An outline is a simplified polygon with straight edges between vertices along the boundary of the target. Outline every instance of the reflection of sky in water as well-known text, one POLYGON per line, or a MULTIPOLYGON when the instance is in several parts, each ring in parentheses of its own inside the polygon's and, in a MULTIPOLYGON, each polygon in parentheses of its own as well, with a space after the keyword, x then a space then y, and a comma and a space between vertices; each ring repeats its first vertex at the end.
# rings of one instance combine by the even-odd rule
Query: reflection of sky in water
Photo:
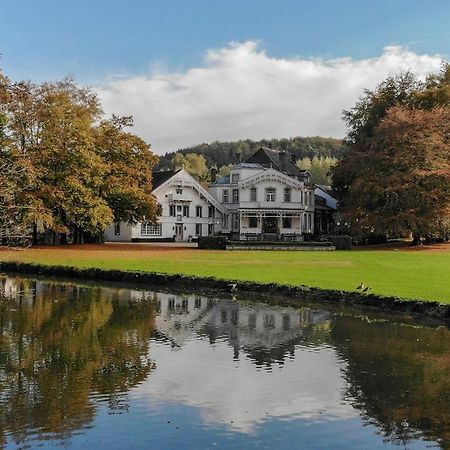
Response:
POLYGON ((200 414, 206 424, 224 424, 233 430, 251 433, 257 425, 269 418, 292 419, 297 418, 321 420, 334 420, 356 417, 357 413, 347 404, 341 401, 343 385, 339 370, 339 365, 333 350, 325 349, 314 351, 310 349, 297 349, 294 358, 287 359, 283 365, 273 365, 270 370, 257 369, 249 358, 241 355, 238 361, 233 361, 233 350, 224 342, 218 342, 212 347, 205 339, 188 341, 180 351, 167 351, 167 346, 159 345, 151 345, 151 358, 157 363, 157 369, 149 381, 138 388, 139 395, 148 395, 150 401, 169 401, 202 408, 200 414))
MULTIPOLYGON (((346 449, 399 448, 395 443, 385 441, 375 426, 362 421, 359 410, 354 409, 348 396, 348 383, 344 377, 348 362, 338 355, 329 336, 335 318, 327 311, 285 308, 227 300, 213 300, 199 296, 178 296, 124 289, 96 288, 96 296, 108 302, 130 302, 153 301, 158 312, 154 320, 154 332, 148 338, 148 353, 153 365, 149 374, 135 386, 118 393, 114 409, 107 400, 107 395, 94 391, 89 394, 96 410, 92 420, 66 438, 55 438, 36 429, 29 442, 32 448, 62 446, 75 449, 96 448, 100 449, 147 448, 179 449, 228 448, 295 448, 346 449)), ((22 305, 33 308, 37 297, 49 298, 54 309, 69 299, 72 303, 86 294, 94 296, 89 289, 70 286, 63 289, 37 282, 33 295, 26 294, 23 287, 20 292, 22 305)), ((413 440, 400 447, 411 448, 426 448, 433 443, 413 440)), ((134 333, 132 328, 125 328, 124 339, 132 342, 134 333)), ((12 297, 16 291, 12 281, 7 286, 12 297)), ((97 313, 108 310, 104 305, 97 313)), ((106 321, 99 329, 107 327, 106 321)), ((42 310, 49 312, 49 305, 42 310)))

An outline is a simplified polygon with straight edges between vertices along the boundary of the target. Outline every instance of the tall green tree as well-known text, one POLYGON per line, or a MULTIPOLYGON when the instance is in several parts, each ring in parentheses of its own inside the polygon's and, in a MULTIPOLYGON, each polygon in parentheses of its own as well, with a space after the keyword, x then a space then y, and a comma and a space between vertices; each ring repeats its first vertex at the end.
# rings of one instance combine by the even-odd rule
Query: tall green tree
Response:
POLYGON ((104 119, 98 97, 92 90, 78 86, 72 79, 38 85, 28 82, 13 83, 1 75, 0 80, 0 162, 14 170, 15 166, 21 168, 21 177, 13 176, 16 180, 16 199, 22 207, 21 220, 33 228, 35 239, 40 231, 56 242, 66 242, 71 238, 82 243, 84 235, 98 236, 115 220, 133 222, 147 218, 154 218, 157 206, 152 194, 151 179, 152 169, 157 161, 148 144, 125 128, 132 126, 131 117, 104 119), (7 161, 7 157, 16 164, 7 161))
POLYGON ((333 171, 334 183, 344 215, 355 233, 369 234, 373 233, 397 236, 411 233, 418 243, 422 237, 447 237, 450 229, 449 195, 450 181, 450 118, 450 66, 444 66, 441 73, 431 76, 424 83, 409 74, 389 78, 374 91, 368 91, 352 110, 343 113, 349 129, 348 136, 350 150, 333 171))

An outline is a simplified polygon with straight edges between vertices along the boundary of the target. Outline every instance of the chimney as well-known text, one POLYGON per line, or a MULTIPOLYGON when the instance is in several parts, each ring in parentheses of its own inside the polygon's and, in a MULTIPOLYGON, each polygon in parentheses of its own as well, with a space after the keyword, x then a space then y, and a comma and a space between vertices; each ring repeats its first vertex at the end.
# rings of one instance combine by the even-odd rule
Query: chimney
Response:
POLYGON ((288 153, 285 151, 281 151, 279 154, 279 168, 280 172, 285 172, 287 171, 288 161, 288 153))
POLYGON ((217 175, 218 171, 216 166, 212 166, 210 170, 210 175, 211 183, 215 183, 217 180, 217 175))

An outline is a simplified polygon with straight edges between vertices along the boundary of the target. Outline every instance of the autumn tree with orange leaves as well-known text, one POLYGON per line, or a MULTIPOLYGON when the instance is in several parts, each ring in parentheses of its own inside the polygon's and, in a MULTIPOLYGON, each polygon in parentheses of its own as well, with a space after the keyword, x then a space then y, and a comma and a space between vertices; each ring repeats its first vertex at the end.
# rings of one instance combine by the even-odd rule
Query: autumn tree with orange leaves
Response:
POLYGON ((42 241, 52 243, 83 242, 85 238, 100 239, 104 230, 114 221, 136 222, 144 218, 155 219, 157 204, 151 193, 152 168, 157 161, 148 144, 126 129, 132 125, 131 117, 105 119, 97 96, 92 90, 78 86, 72 79, 49 83, 37 84, 29 82, 14 83, 1 75, 0 80, 0 113, 2 120, 2 138, 0 142, 0 164, 13 168, 21 167, 21 179, 3 173, 0 186, 13 186, 16 193, 15 200, 20 207, 20 218, 17 213, 12 222, 30 230, 35 242, 42 241))
POLYGON ((349 130, 347 139, 351 149, 334 170, 334 181, 344 216, 351 226, 353 233, 362 235, 383 234, 394 237, 411 234, 417 244, 423 239, 448 238, 450 231, 450 67, 445 65, 441 73, 431 76, 423 83, 410 74, 389 78, 374 91, 368 91, 352 110, 344 113, 349 130))

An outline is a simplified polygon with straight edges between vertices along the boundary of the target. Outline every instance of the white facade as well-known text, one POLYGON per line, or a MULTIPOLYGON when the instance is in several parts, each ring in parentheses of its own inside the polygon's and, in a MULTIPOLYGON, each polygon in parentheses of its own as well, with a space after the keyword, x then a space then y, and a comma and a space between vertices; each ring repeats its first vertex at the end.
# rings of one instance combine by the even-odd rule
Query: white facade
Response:
POLYGON ((304 235, 314 232, 314 187, 308 183, 307 179, 299 177, 295 178, 272 168, 266 168, 258 164, 243 163, 231 168, 230 176, 219 180, 210 186, 209 192, 221 203, 225 211, 222 227, 222 233, 230 233, 237 239, 253 239, 263 238, 268 236, 286 240, 302 240, 304 235))
POLYGON ((215 200, 202 185, 184 170, 180 170, 166 181, 154 189, 153 194, 157 199, 161 212, 156 223, 142 222, 135 225, 124 223, 114 224, 107 229, 105 233, 107 241, 153 241, 164 240, 189 241, 204 236, 216 234, 222 231, 222 226, 224 209, 219 202, 215 200))

